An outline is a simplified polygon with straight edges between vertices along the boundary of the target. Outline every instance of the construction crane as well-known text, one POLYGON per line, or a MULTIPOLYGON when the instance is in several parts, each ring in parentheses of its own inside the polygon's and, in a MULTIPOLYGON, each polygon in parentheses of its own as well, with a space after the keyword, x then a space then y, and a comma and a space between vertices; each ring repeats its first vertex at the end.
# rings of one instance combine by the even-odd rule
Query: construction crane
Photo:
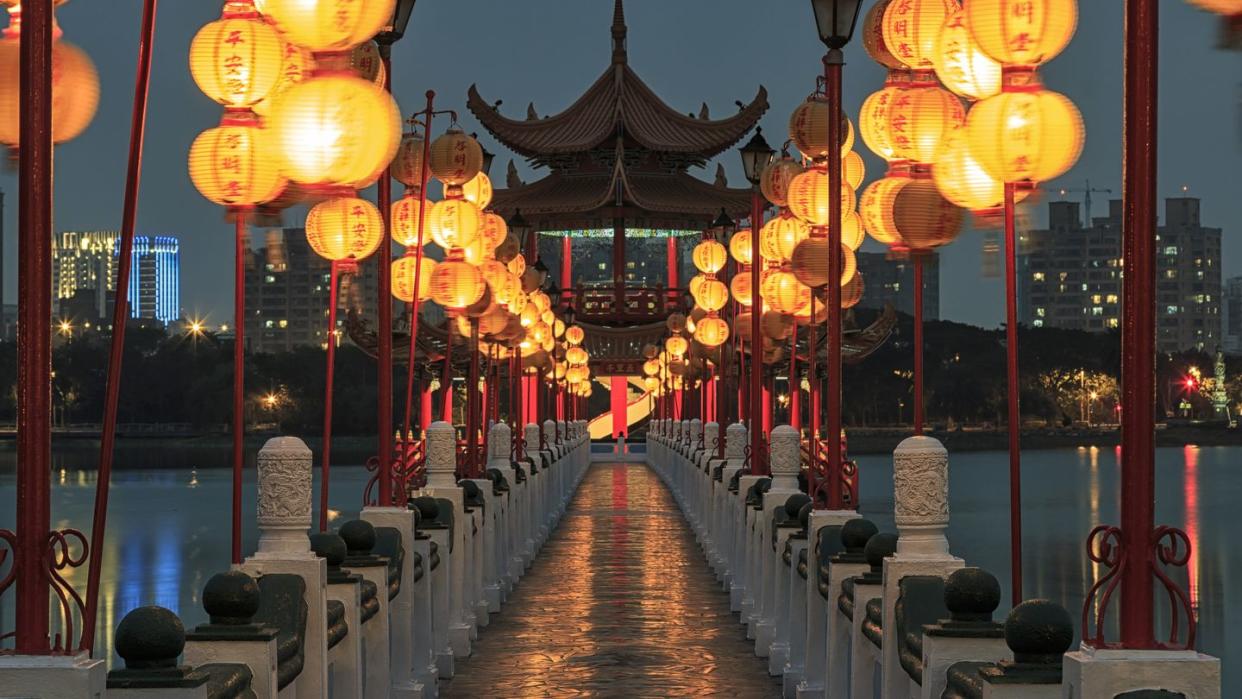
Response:
POLYGON ((1084 217, 1083 228, 1090 228, 1092 224, 1092 193, 1101 193, 1112 194, 1113 190, 1105 188, 1092 188, 1089 179, 1084 181, 1085 185, 1083 188, 1073 188, 1047 189, 1044 191, 1055 192, 1064 197, 1072 193, 1080 193, 1084 195, 1084 217))

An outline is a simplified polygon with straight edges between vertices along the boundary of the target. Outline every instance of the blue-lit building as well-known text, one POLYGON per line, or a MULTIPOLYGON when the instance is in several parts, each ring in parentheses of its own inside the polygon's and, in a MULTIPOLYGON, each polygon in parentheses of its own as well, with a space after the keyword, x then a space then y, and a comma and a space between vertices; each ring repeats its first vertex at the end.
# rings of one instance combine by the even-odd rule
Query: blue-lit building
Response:
MULTIPOLYGON (((53 249, 53 283, 54 311, 58 317, 72 315, 70 320, 99 321, 110 319, 115 299, 116 267, 119 254, 119 234, 114 231, 64 231, 55 238, 53 249)), ((171 236, 135 236, 131 267, 130 295, 131 317, 158 321, 166 325, 180 318, 180 259, 178 238, 171 236)))

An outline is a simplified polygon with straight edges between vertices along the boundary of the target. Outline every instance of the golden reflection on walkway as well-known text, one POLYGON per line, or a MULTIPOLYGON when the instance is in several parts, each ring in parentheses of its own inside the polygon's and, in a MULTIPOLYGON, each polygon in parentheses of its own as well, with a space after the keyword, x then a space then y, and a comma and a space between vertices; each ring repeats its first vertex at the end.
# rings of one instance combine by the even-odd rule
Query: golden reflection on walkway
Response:
POLYGON ((671 495, 655 474, 642 464, 603 464, 592 467, 560 524, 504 608, 480 634, 471 658, 457 665, 457 678, 442 685, 441 697, 605 696, 610 697, 723 696, 760 698, 779 696, 779 682, 767 676, 765 661, 756 658, 728 604, 671 495))

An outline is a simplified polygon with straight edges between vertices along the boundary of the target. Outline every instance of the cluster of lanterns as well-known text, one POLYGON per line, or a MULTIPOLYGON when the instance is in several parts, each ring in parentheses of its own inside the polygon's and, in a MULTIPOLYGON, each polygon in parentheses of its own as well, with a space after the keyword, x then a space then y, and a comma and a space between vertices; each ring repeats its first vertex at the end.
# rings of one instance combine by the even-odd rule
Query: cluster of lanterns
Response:
MULTIPOLYGON (((720 348, 729 335, 728 324, 715 312, 706 311, 702 306, 697 306, 690 315, 679 313, 670 314, 666 322, 668 333, 661 348, 654 344, 645 345, 643 352, 646 359, 643 366, 645 390, 657 399, 673 392, 700 386, 710 366, 720 366, 722 355, 720 348), (708 344, 716 339, 708 333, 719 333, 720 341, 714 344, 708 344), (714 329, 703 332, 705 325, 714 329)), ((695 261, 701 271, 705 267, 699 264, 699 256, 708 254, 709 249, 719 263, 715 272, 705 272, 699 276, 713 275, 724 267, 723 245, 708 238, 704 243, 712 242, 720 246, 721 250, 704 248, 702 243, 696 248, 695 261)), ((720 309, 727 303, 729 293, 725 290, 720 309)))
POLYGON ((864 46, 872 58, 890 70, 885 86, 866 99, 860 113, 860 135, 870 149, 889 163, 889 172, 865 191, 860 207, 867 234, 897 250, 926 251, 949 243, 961 232, 961 208, 985 215, 1002 207, 1006 182, 1030 185, 1060 176, 1076 163, 1085 137, 1081 115, 1065 96, 1042 88, 1034 69, 1059 53, 1069 42, 1076 25, 1077 0, 1041 0, 1021 4, 1021 12, 1004 0, 898 2, 883 0, 873 5, 864 21, 864 46))
MULTIPOLYGON (((70 141, 82 133, 92 121, 98 105, 100 86, 97 71, 89 56, 78 47, 63 39, 59 25, 54 25, 52 53, 52 142, 59 143, 70 141)), ((20 97, 20 74, 21 3, 17 0, 0 0, 9 16, 9 23, 0 36, 0 143, 12 148, 19 147, 20 97)), ((60 6, 66 0, 56 0, 55 5, 60 6)))

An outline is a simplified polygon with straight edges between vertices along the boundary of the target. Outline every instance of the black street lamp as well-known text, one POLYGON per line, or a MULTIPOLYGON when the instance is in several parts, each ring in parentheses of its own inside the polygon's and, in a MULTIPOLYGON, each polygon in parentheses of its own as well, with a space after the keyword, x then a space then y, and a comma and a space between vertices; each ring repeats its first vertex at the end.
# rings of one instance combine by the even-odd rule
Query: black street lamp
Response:
POLYGON ((752 255, 751 268, 752 285, 750 398, 748 411, 751 448, 750 473, 756 475, 768 475, 767 464, 761 457, 760 451, 763 441, 762 371, 763 359, 762 344, 758 341, 761 336, 761 313, 757 311, 763 307, 759 279, 760 272, 763 268, 760 244, 760 232, 762 227, 763 205, 759 184, 763 172, 774 160, 776 153, 762 136, 761 128, 757 128, 751 140, 740 149, 745 175, 752 185, 751 232, 752 255))
POLYGON ((376 36, 375 40, 382 46, 390 46, 402 38, 408 26, 416 0, 397 0, 392 18, 376 36))
POLYGON ((766 141, 762 135, 762 128, 757 128, 751 140, 740 149, 746 179, 753 185, 757 185, 763 171, 773 160, 776 153, 766 141))
POLYGON ((840 50, 851 40, 863 0, 811 0, 820 39, 830 50, 840 50))

